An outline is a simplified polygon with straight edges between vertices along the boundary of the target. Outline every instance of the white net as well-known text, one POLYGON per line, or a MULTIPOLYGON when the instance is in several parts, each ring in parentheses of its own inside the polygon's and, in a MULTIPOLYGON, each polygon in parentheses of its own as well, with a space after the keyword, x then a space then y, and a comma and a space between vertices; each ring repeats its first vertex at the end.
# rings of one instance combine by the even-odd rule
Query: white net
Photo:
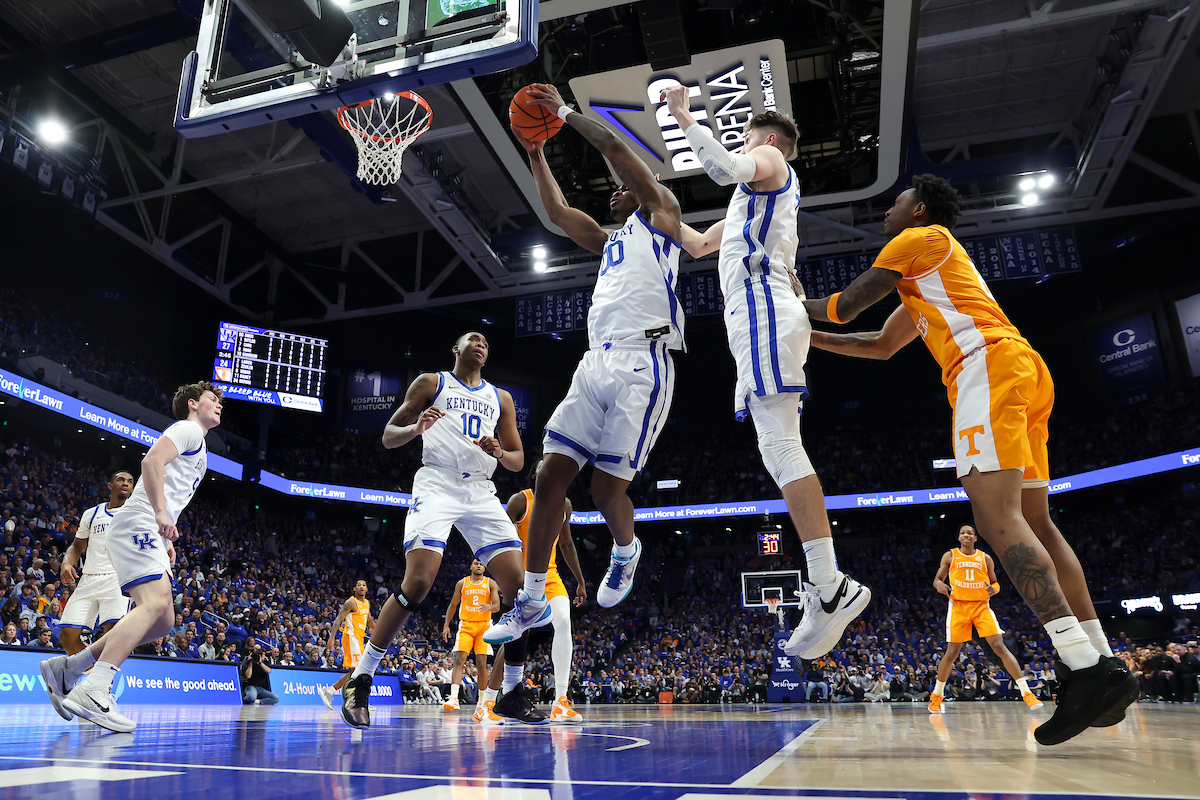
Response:
POLYGON ((401 176, 403 154, 411 143, 431 127, 432 112, 427 102, 414 92, 406 91, 339 109, 338 118, 343 128, 350 132, 358 152, 357 177, 365 183, 376 185, 393 185, 401 176))
POLYGON ((780 607, 782 600, 779 598, 764 598, 768 613, 775 616, 782 627, 784 620, 784 614, 782 608, 780 607))

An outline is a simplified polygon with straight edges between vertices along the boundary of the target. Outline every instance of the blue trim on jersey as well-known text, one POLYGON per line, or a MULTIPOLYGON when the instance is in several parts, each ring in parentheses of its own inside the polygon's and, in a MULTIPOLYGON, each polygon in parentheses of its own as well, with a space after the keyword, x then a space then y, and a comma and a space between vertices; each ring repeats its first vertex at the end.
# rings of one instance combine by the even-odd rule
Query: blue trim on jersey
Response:
POLYGON ((546 428, 545 435, 546 437, 560 442, 567 445, 588 458, 589 463, 594 462, 596 457, 587 448, 562 434, 546 428))
POLYGON ((404 544, 404 551, 407 552, 419 543, 427 547, 436 547, 444 549, 447 543, 441 540, 420 538, 421 539, 415 538, 404 544))
POLYGON ((765 241, 767 232, 769 232, 774 210, 775 200, 775 195, 768 195, 767 204, 762 223, 759 227, 758 234, 758 242, 763 248, 763 255, 760 265, 764 273, 768 272, 770 268, 769 256, 769 252, 765 241))
POLYGON ((192 456, 197 454, 201 452, 204 448, 204 444, 202 442, 201 446, 194 450, 190 451, 185 451, 179 455, 186 456, 192 456))
POLYGON ((92 525, 94 525, 96 515, 97 515, 101 506, 96 506, 93 510, 92 518, 88 525, 89 531, 89 537, 84 538, 90 538, 90 530, 92 525))
POLYGON ((89 626, 78 624, 64 623, 60 623, 58 627, 63 628, 78 629, 82 630, 86 629, 88 630, 92 630, 89 626))
POLYGON ((755 244, 751 236, 751 226, 755 216, 755 205, 756 195, 752 194, 749 200, 747 208, 747 217, 743 227, 743 235, 747 248, 747 253, 743 260, 743 265, 747 272, 751 272, 750 259, 755 250, 755 244))
POLYGON ((679 304, 673 284, 674 284, 675 278, 673 271, 668 268, 668 272, 665 281, 668 294, 669 304, 671 316, 671 324, 678 332, 680 328, 677 319, 677 313, 679 304))
POLYGON ((102 628, 106 625, 117 622, 122 618, 111 618, 113 619, 106 620, 100 623, 98 627, 102 628))
POLYGON ((647 229, 653 233, 661 236, 669 242, 682 249, 681 243, 674 238, 662 231, 654 227, 645 217, 641 215, 640 210, 635 210, 635 214, 647 229))
POLYGON ((128 596, 127 590, 138 585, 149 582, 155 581, 163 577, 163 573, 147 575, 121 585, 121 590, 122 594, 128 596))
POLYGON ((518 539, 508 541, 495 543, 486 546, 475 552, 475 558, 483 562, 483 556, 494 551, 502 549, 520 549, 523 543, 518 539))
POLYGON ((752 367, 756 385, 755 394, 761 396, 766 393, 763 377, 759 360, 759 343, 757 327, 757 312, 756 303, 752 287, 752 278, 746 278, 745 285, 748 311, 749 315, 750 333, 752 356, 752 367))
MULTIPOLYGON (((673 363, 668 350, 664 346, 663 367, 663 377, 664 395, 666 394, 666 387, 670 386, 669 377, 670 369, 673 363)), ((671 398, 664 396, 662 406, 659 411, 651 430, 651 441, 653 441, 658 429, 667 410, 671 398)), ((639 475, 649 455, 652 444, 647 449, 646 453, 637 469, 639 475)))
POLYGON ((595 462, 615 463, 619 463, 623 460, 623 456, 606 454, 598 454, 595 458, 595 462))
POLYGON ((634 457, 630 459, 630 468, 638 469, 641 458, 641 452, 649 431, 650 422, 657 400, 661 385, 661 378, 656 345, 660 343, 653 342, 651 349, 653 368, 654 385, 650 397, 647 410, 644 418, 634 457))
POLYGON ((770 330, 769 346, 772 371, 776 386, 780 387, 784 386, 779 362, 777 328, 775 311, 767 274, 764 270, 760 277, 761 282, 764 289, 768 315, 768 322, 770 330))
POLYGON ((789 165, 789 176, 788 181, 784 186, 777 190, 761 192, 750 189, 745 183, 739 184, 739 188, 746 194, 768 196, 776 196, 786 191, 791 187, 794 174, 789 165))
POLYGON ((499 416, 502 411, 502 402, 499 387, 493 385, 493 389, 497 400, 497 425, 499 421, 499 416))
POLYGON ((489 385, 486 380, 481 379, 481 384, 477 387, 472 387, 466 384, 452 372, 447 373, 465 388, 473 392, 479 391, 489 385))
MULTIPOLYGON (((114 517, 114 515, 109 509, 109 505, 106 501, 101 507, 108 517, 114 517)), ((93 523, 94 519, 95 515, 93 515, 93 523)))
POLYGON ((444 374, 439 371, 438 376, 439 381, 437 389, 430 403, 431 407, 436 401, 440 395, 444 387, 445 383, 444 374))

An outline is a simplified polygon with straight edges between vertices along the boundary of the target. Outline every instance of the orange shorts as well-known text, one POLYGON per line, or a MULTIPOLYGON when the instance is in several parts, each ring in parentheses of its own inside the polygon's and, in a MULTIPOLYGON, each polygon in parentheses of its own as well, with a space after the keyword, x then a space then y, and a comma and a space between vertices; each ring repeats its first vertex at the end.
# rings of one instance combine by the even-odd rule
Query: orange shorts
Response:
POLYGON ((558 596, 569 597, 569 595, 559 573, 555 568, 548 572, 545 588, 545 594, 548 599, 558 596))
POLYGON ((951 643, 965 643, 973 638, 972 629, 976 630, 981 638, 1003 633, 988 601, 955 601, 951 597, 947 614, 947 640, 951 643))
POLYGON ((477 655, 488 655, 492 653, 490 646, 483 640, 483 634, 491 625, 491 619, 475 621, 464 621, 460 620, 455 648, 456 652, 473 652, 477 655))
POLYGON ((954 411, 953 434, 958 478, 976 468, 982 472, 1015 469, 1023 469, 1025 489, 1049 486, 1049 469, 1047 448, 1048 422, 1054 399, 1053 383, 1044 361, 1027 343, 1013 339, 1003 339, 977 349, 965 358, 949 384, 949 401, 954 411))
POLYGON ((343 660, 343 668, 353 669, 357 666, 361 658, 363 651, 363 644, 356 639, 346 635, 344 632, 342 638, 343 660))

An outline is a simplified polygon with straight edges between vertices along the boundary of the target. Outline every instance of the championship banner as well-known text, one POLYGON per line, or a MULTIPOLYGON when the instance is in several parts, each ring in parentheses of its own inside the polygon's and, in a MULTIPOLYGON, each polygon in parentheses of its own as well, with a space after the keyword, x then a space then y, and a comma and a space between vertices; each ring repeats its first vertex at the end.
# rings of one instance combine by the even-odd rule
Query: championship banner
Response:
POLYGON ((693 55, 689 65, 655 72, 648 64, 571 79, 569 85, 584 114, 606 123, 624 137, 651 170, 665 180, 701 174, 702 167, 660 95, 664 89, 681 84, 689 88, 692 115, 699 124, 706 125, 729 151, 738 151, 744 143, 744 125, 752 116, 770 110, 792 116, 785 45, 781 39, 769 41, 693 55))
POLYGON ((343 420, 344 426, 353 428, 369 430, 383 430, 389 418, 402 399, 404 388, 402 374, 377 370, 368 372, 364 369, 356 369, 350 375, 347 392, 348 400, 343 420))
POLYGON ((1148 312, 1112 323, 1093 332, 1093 346, 1105 392, 1114 397, 1126 398, 1153 390, 1165 384, 1165 370, 1153 318, 1148 312))
POLYGON ((1200 377, 1200 293, 1175 302, 1184 347, 1187 353, 1192 377, 1200 377))

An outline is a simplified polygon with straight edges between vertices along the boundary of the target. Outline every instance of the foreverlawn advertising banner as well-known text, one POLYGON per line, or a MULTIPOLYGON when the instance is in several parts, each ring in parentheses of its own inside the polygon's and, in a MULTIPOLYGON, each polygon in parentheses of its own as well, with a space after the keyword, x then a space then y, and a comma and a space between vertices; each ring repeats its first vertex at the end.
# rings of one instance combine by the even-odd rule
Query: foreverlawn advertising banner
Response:
POLYGON ((1165 370, 1155 325, 1151 313, 1144 313, 1115 322, 1093 331, 1093 346, 1105 392, 1115 398, 1122 399, 1153 390, 1165 384, 1165 370))
POLYGON ((347 389, 347 403, 343 421, 345 427, 363 430, 383 430, 392 413, 401 401, 404 390, 402 374, 398 371, 371 370, 360 368, 350 372, 347 389))
POLYGON ((1192 377, 1200 377, 1200 293, 1175 302, 1184 347, 1187 353, 1192 377))

